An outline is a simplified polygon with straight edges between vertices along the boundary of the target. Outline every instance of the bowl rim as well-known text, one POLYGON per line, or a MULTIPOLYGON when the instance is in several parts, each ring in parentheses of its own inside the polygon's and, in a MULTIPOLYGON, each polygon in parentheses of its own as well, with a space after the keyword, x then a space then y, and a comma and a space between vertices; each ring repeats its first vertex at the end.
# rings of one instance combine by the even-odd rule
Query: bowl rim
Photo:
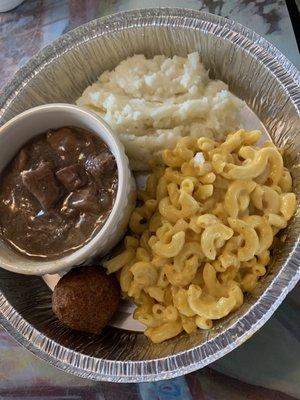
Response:
MULTIPOLYGON (((38 275, 51 274, 67 270, 82 263, 93 256, 99 246, 99 242, 106 240, 106 246, 109 245, 106 239, 109 227, 117 222, 120 214, 126 205, 124 198, 131 178, 128 166, 128 161, 122 144, 109 126, 102 118, 92 111, 76 105, 65 103, 50 103, 31 108, 17 115, 0 127, 0 146, 3 135, 7 134, 16 124, 21 124, 24 120, 29 119, 42 114, 55 113, 64 115, 66 113, 72 118, 78 116, 83 122, 92 121, 98 125, 104 137, 100 137, 107 145, 112 152, 112 148, 108 141, 114 145, 114 152, 117 164, 118 178, 116 197, 112 208, 104 224, 98 232, 86 243, 74 251, 54 259, 29 258, 18 253, 20 259, 19 264, 23 261, 23 265, 16 266, 11 263, 4 263, 0 254, 0 267, 8 270, 12 272, 29 275, 38 275), (29 261, 31 265, 28 265, 29 261)), ((32 136, 33 138, 43 132, 37 132, 32 136)), ((99 137, 99 132, 92 132, 99 137)))
MULTIPOLYGON (((239 320, 233 323, 228 330, 209 340, 197 346, 170 356, 150 360, 136 361, 120 361, 99 359, 78 353, 58 344, 53 340, 46 337, 25 321, 13 308, 0 292, 0 322, 17 340, 33 353, 55 366, 67 372, 90 379, 117 382, 133 382, 154 381, 176 377, 196 370, 205 366, 231 351, 252 336, 270 317, 289 292, 296 284, 300 277, 300 248, 298 239, 293 250, 277 275, 262 295, 239 320), (47 353, 47 348, 54 347, 54 356, 47 353)), ((1 105, 0 119, 10 103, 15 90, 20 90, 21 85, 27 82, 38 68, 42 68, 46 63, 56 58, 55 53, 59 49, 60 54, 83 43, 89 34, 89 39, 138 26, 150 26, 155 19, 158 25, 165 26, 171 25, 174 20, 177 26, 200 30, 204 29, 201 23, 205 23, 205 29, 212 34, 220 36, 233 33, 231 40, 237 43, 250 53, 255 45, 256 51, 255 55, 276 77, 284 86, 299 113, 300 97, 299 85, 300 81, 300 75, 296 68, 269 42, 249 29, 233 21, 211 14, 193 10, 178 8, 153 8, 128 11, 103 17, 89 22, 64 35, 45 48, 32 59, 21 69, 4 89, 1 105), (187 24, 193 19, 193 26, 187 24)))

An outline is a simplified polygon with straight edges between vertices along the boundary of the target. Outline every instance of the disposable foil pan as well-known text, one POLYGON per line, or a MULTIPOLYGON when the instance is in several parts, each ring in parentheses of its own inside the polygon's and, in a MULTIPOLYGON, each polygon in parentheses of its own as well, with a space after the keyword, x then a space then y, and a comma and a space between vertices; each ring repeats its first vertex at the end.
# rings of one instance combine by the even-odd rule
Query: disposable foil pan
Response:
MULTIPOLYGON (((140 53, 152 58, 155 54, 184 55, 197 50, 211 76, 221 79, 228 83, 231 91, 244 100, 255 113, 276 145, 286 147, 285 162, 293 175, 294 189, 299 199, 300 174, 299 169, 300 127, 299 114, 300 92, 300 76, 294 66, 272 45, 250 30, 232 21, 209 14, 189 10, 164 8, 134 11, 116 14, 93 21, 72 31, 45 48, 23 67, 5 88, 0 98, 0 121, 1 125, 20 112, 40 104, 54 102, 73 102, 104 70, 113 68, 125 57, 140 53)), ((198 331, 190 336, 183 334, 162 344, 154 345, 141 333, 112 327, 105 328, 100 336, 87 335, 72 331, 61 325, 51 312, 51 291, 41 277, 17 275, 0 269, 0 323, 23 345, 39 357, 68 372, 91 379, 121 382, 151 381, 175 377, 196 370, 218 359, 244 342, 267 321, 300 277, 299 237, 300 215, 296 215, 284 233, 286 240, 277 243, 267 275, 260 282, 254 293, 246 299, 242 308, 218 323, 209 331, 198 331)))

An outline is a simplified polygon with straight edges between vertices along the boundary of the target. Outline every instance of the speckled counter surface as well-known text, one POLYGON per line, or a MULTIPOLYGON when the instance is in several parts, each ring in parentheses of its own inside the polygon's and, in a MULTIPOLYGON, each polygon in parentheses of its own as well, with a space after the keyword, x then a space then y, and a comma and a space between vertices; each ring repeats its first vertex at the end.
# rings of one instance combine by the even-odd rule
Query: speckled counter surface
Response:
MULTIPOLYGON (((242 346, 209 367, 181 378, 154 383, 136 384, 114 384, 89 381, 66 374, 39 360, 22 348, 0 328, 0 400, 20 399, 59 400, 64 399, 151 400, 199 399, 212 400, 277 400, 300 399, 300 290, 298 286, 272 318, 255 336, 242 346)), ((249 27, 266 38, 274 44, 299 68, 300 58, 287 7, 284 0, 119 0, 27 0, 15 10, 0 15, 0 88, 10 79, 14 72, 39 50, 67 31, 95 18, 117 12, 136 8, 177 6, 212 12, 235 20, 249 27)))
POLYGON ((284 0, 154 0, 30 0, 26 0, 23 4, 11 12, 0 14, 0 66, 1 70, 0 87, 11 77, 13 73, 38 51, 64 33, 82 24, 99 17, 117 12, 136 8, 159 7, 183 7, 206 11, 230 18, 254 30, 270 41, 277 47, 299 68, 300 62, 297 46, 289 14, 284 0))

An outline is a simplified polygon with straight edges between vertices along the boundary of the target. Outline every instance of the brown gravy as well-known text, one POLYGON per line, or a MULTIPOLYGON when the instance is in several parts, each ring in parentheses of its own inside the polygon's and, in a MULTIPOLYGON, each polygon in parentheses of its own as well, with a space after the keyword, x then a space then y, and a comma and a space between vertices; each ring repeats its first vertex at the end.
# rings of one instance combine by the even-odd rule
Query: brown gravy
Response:
POLYGON ((109 215, 115 200, 117 189, 117 168, 115 159, 106 144, 97 136, 83 129, 72 127, 66 127, 55 130, 51 130, 36 137, 25 145, 3 171, 0 177, 0 237, 16 249, 26 255, 30 256, 55 258, 78 249, 91 239, 95 232, 101 229, 109 215))

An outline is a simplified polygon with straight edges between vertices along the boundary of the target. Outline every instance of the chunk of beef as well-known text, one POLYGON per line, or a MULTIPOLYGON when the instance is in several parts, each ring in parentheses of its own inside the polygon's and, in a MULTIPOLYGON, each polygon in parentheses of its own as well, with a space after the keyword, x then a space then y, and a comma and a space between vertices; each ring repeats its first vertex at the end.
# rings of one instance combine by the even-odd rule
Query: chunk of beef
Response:
POLYGON ((83 186, 87 183, 87 177, 85 172, 83 168, 78 164, 73 164, 61 169, 60 170, 56 172, 56 176, 60 182, 64 185, 67 190, 71 192, 83 186))
POLYGON ((23 171, 21 174, 23 184, 27 189, 39 202, 44 210, 50 209, 58 200, 60 196, 60 191, 50 164, 49 162, 41 162, 36 169, 32 170, 23 171))
POLYGON ((67 197, 66 202, 66 207, 77 210, 81 212, 85 212, 92 213, 96 214, 100 212, 100 206, 98 200, 96 191, 91 187, 85 187, 87 188, 80 189, 73 192, 67 197))
POLYGON ((15 167, 17 171, 21 172, 22 171, 26 168, 27 163, 29 159, 28 153, 23 149, 21 149, 19 153, 17 155, 14 162, 14 167, 15 167))
POLYGON ((103 189, 99 191, 99 201, 101 209, 102 211, 107 210, 111 208, 112 206, 113 201, 111 192, 110 192, 107 190, 103 189))
POLYGON ((85 135, 80 136, 80 135, 75 133, 72 129, 65 127, 59 129, 55 131, 49 131, 47 135, 47 140, 52 148, 59 156, 62 160, 73 163, 77 162, 80 155, 83 149, 87 148, 91 151, 94 151, 94 144, 91 138, 90 138, 85 135))
POLYGON ((104 175, 111 173, 116 170, 116 162, 114 156, 109 152, 102 152, 102 153, 96 156, 92 155, 88 157, 85 163, 85 167, 88 172, 96 179, 98 180, 104 175))

